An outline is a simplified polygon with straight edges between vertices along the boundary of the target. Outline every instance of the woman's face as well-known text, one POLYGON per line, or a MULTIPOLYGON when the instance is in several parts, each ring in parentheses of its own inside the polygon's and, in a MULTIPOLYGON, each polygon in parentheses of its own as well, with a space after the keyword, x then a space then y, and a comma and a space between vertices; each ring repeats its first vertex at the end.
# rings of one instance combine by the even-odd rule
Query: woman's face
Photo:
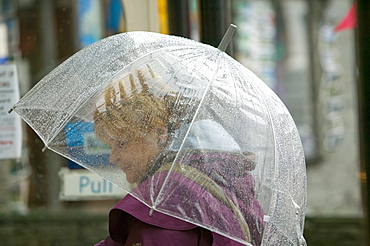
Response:
POLYGON ((136 138, 125 136, 125 134, 120 134, 119 139, 112 139, 107 141, 107 144, 111 147, 110 162, 120 167, 126 175, 126 178, 129 183, 138 183, 148 171, 155 158, 161 153, 162 149, 159 145, 159 140, 160 136, 155 132, 151 133, 148 133, 145 138, 136 138))

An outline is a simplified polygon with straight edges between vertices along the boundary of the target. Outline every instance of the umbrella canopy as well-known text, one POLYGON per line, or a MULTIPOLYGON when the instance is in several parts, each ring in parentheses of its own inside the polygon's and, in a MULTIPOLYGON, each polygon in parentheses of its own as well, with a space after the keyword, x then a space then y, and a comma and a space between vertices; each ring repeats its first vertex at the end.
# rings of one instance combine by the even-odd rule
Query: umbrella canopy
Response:
POLYGON ((306 176, 304 154, 296 127, 291 116, 282 102, 256 75, 219 49, 184 38, 146 32, 130 32, 109 37, 87 47, 75 54, 45 77, 15 105, 14 109, 42 139, 46 147, 107 179, 123 189, 152 209, 208 229, 247 245, 305 245, 303 231, 306 202, 306 176))

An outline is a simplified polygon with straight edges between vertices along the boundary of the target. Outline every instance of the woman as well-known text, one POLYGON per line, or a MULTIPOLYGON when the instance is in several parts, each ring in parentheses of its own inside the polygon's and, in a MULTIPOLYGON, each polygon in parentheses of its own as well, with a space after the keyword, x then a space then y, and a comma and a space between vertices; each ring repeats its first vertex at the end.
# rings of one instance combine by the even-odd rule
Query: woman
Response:
POLYGON ((255 164, 251 153, 242 152, 237 144, 221 125, 209 119, 195 121, 191 126, 187 119, 192 119, 194 110, 188 102, 193 100, 168 87, 147 65, 129 73, 107 86, 99 98, 94 116, 96 136, 111 148, 110 162, 122 168, 128 182, 137 185, 131 192, 136 196, 126 195, 109 214, 109 237, 96 245, 242 245, 222 235, 203 228, 202 224, 214 228, 227 228, 240 238, 249 242, 253 245, 260 245, 263 228, 262 210, 253 193, 254 180, 248 171, 253 169, 255 164), (155 211, 154 206, 162 211, 167 211, 171 216, 155 211), (136 198, 154 205, 150 208, 136 198), (188 218, 192 223, 181 220, 175 217, 188 218), (161 192, 172 195, 164 197, 161 192), (186 135, 186 142, 181 141, 186 135), (233 166, 241 168, 229 168, 233 166), (239 189, 234 187, 244 187, 239 189))

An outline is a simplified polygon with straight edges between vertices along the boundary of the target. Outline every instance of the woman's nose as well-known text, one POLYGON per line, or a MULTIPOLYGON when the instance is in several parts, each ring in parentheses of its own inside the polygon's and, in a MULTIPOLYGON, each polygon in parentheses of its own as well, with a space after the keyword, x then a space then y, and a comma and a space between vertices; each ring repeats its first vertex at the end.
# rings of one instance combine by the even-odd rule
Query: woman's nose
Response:
POLYGON ((111 148, 110 158, 109 159, 110 163, 114 164, 118 162, 119 158, 118 152, 116 148, 111 148))

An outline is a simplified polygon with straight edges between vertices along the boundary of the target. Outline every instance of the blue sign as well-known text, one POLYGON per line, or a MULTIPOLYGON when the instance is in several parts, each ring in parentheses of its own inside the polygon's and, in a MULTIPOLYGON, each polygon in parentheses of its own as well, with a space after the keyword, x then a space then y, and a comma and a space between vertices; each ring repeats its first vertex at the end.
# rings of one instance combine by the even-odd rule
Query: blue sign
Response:
POLYGON ((79 38, 81 46, 84 47, 89 45, 99 40, 103 37, 103 32, 102 15, 101 4, 100 0, 78 0, 78 22, 79 38))
POLYGON ((69 168, 74 169, 82 168, 78 163, 95 167, 106 165, 110 165, 109 160, 110 150, 109 146, 108 146, 97 139, 94 133, 94 124, 87 122, 73 122, 67 124, 65 128, 66 141, 68 154, 77 162, 69 161, 69 168))

